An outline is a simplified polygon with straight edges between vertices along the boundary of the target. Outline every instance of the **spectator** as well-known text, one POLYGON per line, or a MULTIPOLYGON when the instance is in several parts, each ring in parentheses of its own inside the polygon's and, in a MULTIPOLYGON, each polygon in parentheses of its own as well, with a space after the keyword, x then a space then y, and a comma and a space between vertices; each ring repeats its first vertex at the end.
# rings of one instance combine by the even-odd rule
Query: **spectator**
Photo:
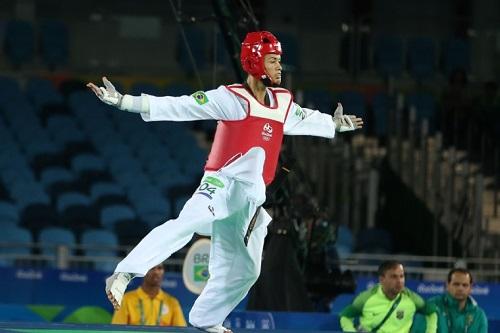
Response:
POLYGON ((386 261, 379 266, 378 273, 380 283, 368 290, 361 293, 354 299, 352 303, 342 310, 340 314, 340 324, 344 332, 355 332, 360 331, 364 332, 393 333, 408 333, 413 323, 413 319, 416 312, 426 315, 426 333, 436 332, 437 326, 437 316, 435 307, 429 305, 418 295, 405 287, 405 278, 403 265, 397 261, 386 261), (355 327, 354 322, 355 317, 359 317, 359 324, 358 331, 355 327))
POLYGON ((465 332, 484 333, 488 333, 488 324, 486 316, 483 310, 479 307, 474 299, 470 296, 472 291, 473 279, 471 274, 468 270, 461 268, 454 268, 449 272, 446 285, 447 291, 445 294, 431 298, 427 301, 437 307, 439 311, 438 324, 438 332, 443 333, 465 332))
POLYGON ((125 293, 120 309, 115 311, 112 320, 112 324, 145 325, 168 326, 187 326, 181 307, 177 299, 163 291, 161 287, 165 271, 164 266, 160 264, 150 269, 144 277, 143 281, 141 286, 135 290, 125 293))

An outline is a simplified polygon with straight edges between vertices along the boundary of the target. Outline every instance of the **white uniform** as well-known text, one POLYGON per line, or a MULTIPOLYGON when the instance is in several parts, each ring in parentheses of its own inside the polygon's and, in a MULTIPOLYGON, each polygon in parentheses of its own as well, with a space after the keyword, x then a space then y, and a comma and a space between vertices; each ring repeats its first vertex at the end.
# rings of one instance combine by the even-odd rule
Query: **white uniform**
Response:
MULTIPOLYGON (((206 171, 199 187, 185 205, 177 218, 168 221, 152 230, 118 265, 115 272, 127 272, 143 276, 152 267, 162 262, 190 241, 194 232, 212 235, 209 269, 210 277, 202 293, 195 302, 189 316, 189 322, 196 327, 209 327, 220 324, 245 296, 260 274, 261 258, 264 240, 271 217, 263 208, 258 215, 257 221, 246 247, 243 240, 249 223, 257 208, 265 202, 265 186, 262 176, 265 154, 262 148, 256 147, 218 171, 206 171)), ((217 120, 241 120, 247 116, 247 104, 245 100, 230 92, 224 85, 217 89, 208 91, 197 100, 194 96, 168 97, 160 97, 148 96, 150 108, 150 112, 141 114, 145 121, 179 121, 212 119, 217 120)), ((284 124, 284 135, 310 135, 333 138, 335 133, 335 125, 330 115, 303 108, 293 102, 284 124)), ((271 105, 275 102, 272 94, 268 93, 271 105)))

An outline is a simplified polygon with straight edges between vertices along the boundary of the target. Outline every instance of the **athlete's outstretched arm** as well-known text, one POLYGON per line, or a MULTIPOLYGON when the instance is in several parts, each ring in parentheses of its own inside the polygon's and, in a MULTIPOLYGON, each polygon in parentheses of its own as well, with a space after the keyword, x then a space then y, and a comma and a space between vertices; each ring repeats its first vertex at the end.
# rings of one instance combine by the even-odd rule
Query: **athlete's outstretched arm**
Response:
POLYGON ((286 135, 305 135, 318 136, 328 138, 333 138, 336 132, 354 131, 363 127, 363 120, 357 116, 351 115, 344 115, 342 106, 339 102, 333 116, 326 113, 321 113, 320 111, 304 108, 295 103, 292 103, 289 113, 285 122, 284 131, 286 135))
POLYGON ((104 87, 99 87, 93 83, 88 82, 87 87, 90 88, 101 101, 122 110, 131 112, 140 113, 141 117, 146 121, 181 121, 204 120, 237 120, 242 119, 246 115, 236 98, 229 93, 226 88, 222 86, 216 89, 207 91, 199 91, 195 92, 191 95, 187 95, 175 97, 171 96, 154 96, 146 94, 141 94, 141 96, 133 96, 119 93, 110 81, 106 77, 102 77, 104 87))
POLYGON ((105 77, 101 78, 105 87, 98 87, 93 83, 89 82, 86 86, 92 90, 101 101, 109 105, 116 107, 121 110, 138 113, 149 113, 149 101, 147 97, 143 95, 139 96, 123 95, 117 91, 113 84, 105 77))

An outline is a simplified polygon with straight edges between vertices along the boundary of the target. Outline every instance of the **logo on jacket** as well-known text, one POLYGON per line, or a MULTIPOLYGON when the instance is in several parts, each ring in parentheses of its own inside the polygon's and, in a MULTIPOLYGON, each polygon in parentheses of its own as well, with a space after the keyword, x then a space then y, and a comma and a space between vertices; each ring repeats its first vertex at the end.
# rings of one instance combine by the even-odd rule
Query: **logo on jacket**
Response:
POLYGON ((400 320, 404 318, 404 310, 398 310, 396 313, 396 318, 400 320))
POLYGON ((263 127, 262 133, 262 137, 264 141, 269 141, 272 137, 273 128, 272 127, 269 123, 265 123, 263 127))

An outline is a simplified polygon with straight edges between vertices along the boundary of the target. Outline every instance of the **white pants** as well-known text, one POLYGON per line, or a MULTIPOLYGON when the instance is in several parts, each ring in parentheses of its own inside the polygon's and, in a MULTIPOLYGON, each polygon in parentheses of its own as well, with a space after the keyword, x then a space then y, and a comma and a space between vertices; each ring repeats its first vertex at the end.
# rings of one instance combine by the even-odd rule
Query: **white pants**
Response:
POLYGON ((177 218, 168 221, 152 230, 118 265, 114 272, 128 272, 144 276, 149 269, 159 264, 190 241, 194 232, 207 233, 211 232, 211 250, 209 266, 210 277, 203 291, 194 304, 189 315, 189 322, 195 327, 208 327, 221 324, 227 316, 245 296, 260 274, 261 259, 264 240, 267 232, 267 226, 271 219, 265 210, 261 207, 254 229, 246 247, 243 241, 248 225, 256 210, 265 200, 265 186, 261 176, 265 155, 262 148, 253 148, 249 152, 217 172, 206 172, 199 187, 185 205, 177 218), (209 176, 217 180, 206 182, 209 176))

